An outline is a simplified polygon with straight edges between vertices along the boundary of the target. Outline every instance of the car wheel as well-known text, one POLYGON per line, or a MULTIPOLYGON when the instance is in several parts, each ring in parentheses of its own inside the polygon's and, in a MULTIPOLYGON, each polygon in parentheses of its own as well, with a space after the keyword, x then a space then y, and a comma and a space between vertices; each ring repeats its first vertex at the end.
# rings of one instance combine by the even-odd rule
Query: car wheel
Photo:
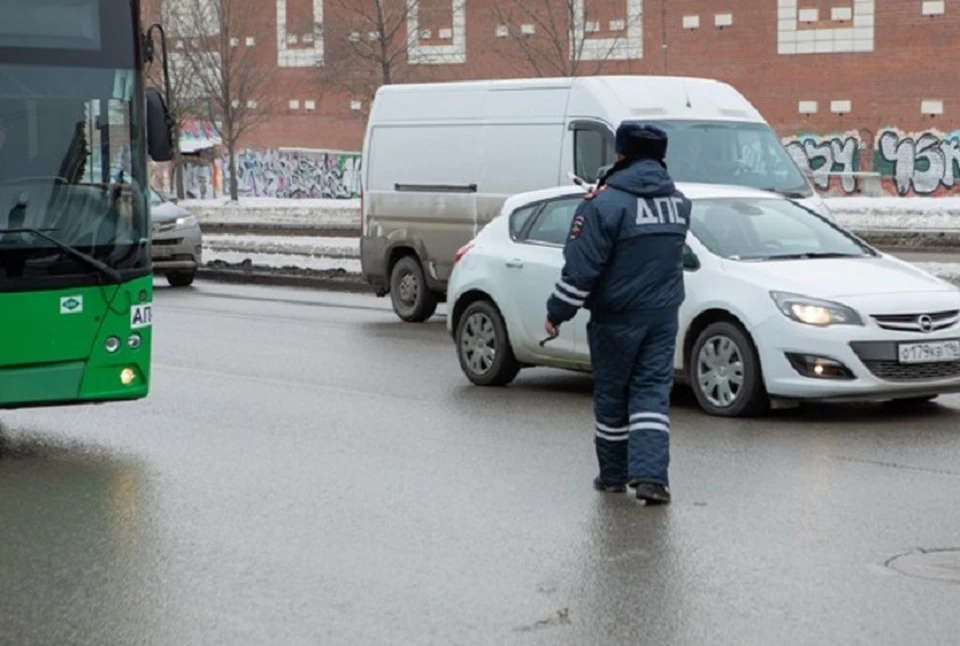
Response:
POLYGON ((455 338, 459 362, 462 370, 472 383, 482 386, 503 386, 511 382, 519 372, 520 368, 511 347, 504 322, 500 313, 492 303, 484 300, 475 302, 468 306, 458 322, 455 338))
POLYGON ((169 284, 174 287, 185 287, 191 285, 195 278, 195 271, 177 271, 167 273, 166 278, 169 284))
POLYGON ((912 397, 889 400, 885 401, 884 404, 888 408, 896 410, 909 410, 913 408, 920 408, 936 399, 940 395, 929 395, 931 396, 919 397, 912 397))
POLYGON ((423 269, 418 260, 415 256, 405 256, 395 264, 391 273, 391 299, 394 311, 403 320, 407 322, 423 322, 429 319, 435 313, 438 303, 436 295, 427 286, 423 269))
POLYGON ((690 378, 695 396, 701 408, 710 415, 728 417, 747 417, 762 413, 769 409, 769 398, 764 388, 759 357, 750 338, 741 326, 727 321, 720 321, 708 325, 699 335, 693 347, 688 363, 690 378))

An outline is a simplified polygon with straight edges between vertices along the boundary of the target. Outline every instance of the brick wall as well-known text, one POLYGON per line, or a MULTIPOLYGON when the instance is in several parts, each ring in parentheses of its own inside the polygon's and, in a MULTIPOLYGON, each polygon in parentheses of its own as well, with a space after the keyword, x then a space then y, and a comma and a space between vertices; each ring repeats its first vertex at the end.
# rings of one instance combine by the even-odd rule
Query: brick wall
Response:
MULTIPOLYGON (((407 16, 397 12, 406 0, 383 0, 392 36, 390 73, 395 82, 603 73, 712 76, 737 86, 779 132, 795 157, 821 172, 821 181, 846 192, 856 188, 854 179, 831 180, 823 173, 879 172, 898 177, 897 192, 933 194, 954 189, 954 178, 960 178, 960 147, 954 134, 960 127, 960 89, 951 71, 959 54, 960 0, 572 0, 583 12, 584 41, 576 45, 579 61, 563 55, 567 0, 420 0, 414 21, 421 32, 407 52, 407 16)), ((256 5, 256 16, 236 32, 240 48, 250 45, 271 67, 271 92, 283 100, 271 108, 268 120, 249 134, 243 144, 253 147, 295 146, 343 150, 360 149, 369 97, 382 73, 378 60, 355 54, 355 47, 372 45, 369 32, 375 30, 373 0, 221 0, 256 5), (324 24, 322 32, 313 31, 313 22, 324 24)))

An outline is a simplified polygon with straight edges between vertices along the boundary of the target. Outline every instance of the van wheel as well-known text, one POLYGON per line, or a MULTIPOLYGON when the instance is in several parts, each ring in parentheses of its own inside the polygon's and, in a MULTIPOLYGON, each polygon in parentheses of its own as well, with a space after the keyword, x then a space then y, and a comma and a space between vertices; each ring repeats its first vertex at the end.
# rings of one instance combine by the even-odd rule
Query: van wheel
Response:
POLYGON ((490 301, 482 300, 470 304, 462 315, 457 326, 455 338, 458 358, 462 370, 471 382, 480 386, 503 386, 511 382, 519 372, 520 368, 511 347, 504 322, 500 313, 490 301))
POLYGON ((759 357, 747 333, 738 325, 725 321, 718 321, 707 326, 698 336, 688 360, 688 372, 695 396, 701 408, 710 415, 726 417, 751 417, 762 413, 769 409, 769 399, 764 387, 759 357))
POLYGON ((416 257, 408 255, 402 258, 395 264, 391 273, 391 298, 393 309, 400 318, 407 322, 423 322, 429 319, 435 313, 438 303, 437 297, 427 286, 423 269, 416 257))

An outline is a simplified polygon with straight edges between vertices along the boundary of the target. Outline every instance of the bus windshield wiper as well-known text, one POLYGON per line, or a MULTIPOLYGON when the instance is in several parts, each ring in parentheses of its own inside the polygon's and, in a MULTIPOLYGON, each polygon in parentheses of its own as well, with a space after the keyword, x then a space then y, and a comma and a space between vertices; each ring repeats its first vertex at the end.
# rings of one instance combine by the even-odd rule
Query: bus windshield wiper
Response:
POLYGON ((43 230, 34 228, 23 227, 19 228, 0 229, 0 234, 13 233, 29 233, 41 238, 53 244, 61 250, 67 255, 84 264, 98 271, 110 279, 112 282, 119 283, 123 282, 123 278, 120 272, 97 259, 45 233, 44 231, 53 231, 57 229, 47 229, 43 230))

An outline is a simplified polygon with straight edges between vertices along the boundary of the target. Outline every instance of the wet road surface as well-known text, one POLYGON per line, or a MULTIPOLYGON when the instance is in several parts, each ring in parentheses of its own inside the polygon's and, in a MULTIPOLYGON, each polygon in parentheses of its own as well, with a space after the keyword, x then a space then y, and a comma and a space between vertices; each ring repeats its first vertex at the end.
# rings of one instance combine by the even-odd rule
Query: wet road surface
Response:
POLYGON ((643 509, 631 496, 596 494, 589 485, 595 472, 588 377, 534 369, 505 390, 471 388, 461 374, 440 316, 425 325, 400 324, 381 298, 203 284, 184 290, 157 289, 154 389, 148 401, 94 407, 0 413, 0 644, 30 645, 571 644, 949 644, 960 631, 960 585, 899 575, 883 563, 915 548, 960 547, 960 399, 951 396, 918 412, 898 414, 872 406, 779 411, 770 419, 745 422, 703 417, 681 391, 675 401, 672 470, 674 505, 643 509))

